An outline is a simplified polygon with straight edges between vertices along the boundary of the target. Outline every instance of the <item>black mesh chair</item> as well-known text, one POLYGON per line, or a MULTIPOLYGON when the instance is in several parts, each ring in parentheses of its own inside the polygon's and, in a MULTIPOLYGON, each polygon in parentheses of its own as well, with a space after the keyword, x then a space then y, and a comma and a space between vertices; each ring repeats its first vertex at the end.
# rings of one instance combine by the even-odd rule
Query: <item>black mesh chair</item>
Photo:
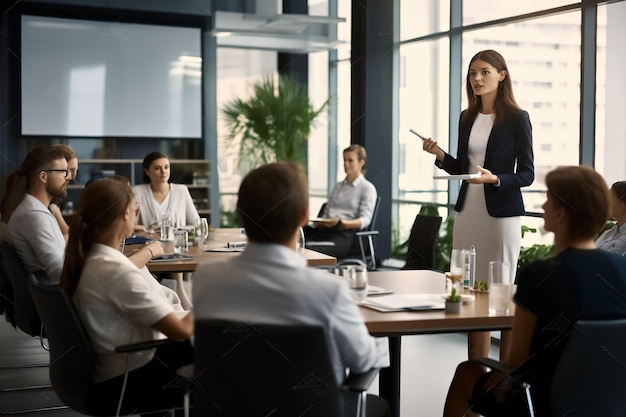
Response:
POLYGON ((406 262, 403 269, 418 270, 429 270, 434 268, 435 262, 435 247, 443 217, 419 214, 415 218, 408 241, 406 262))
POLYGON ((387 404, 382 398, 367 395, 366 390, 378 373, 377 369, 361 375, 351 375, 344 384, 337 381, 328 350, 325 331, 322 327, 306 325, 249 325, 245 323, 195 319, 195 374, 193 388, 194 415, 199 417, 218 416, 250 416, 254 415, 323 417, 349 415, 362 416, 367 408, 369 417, 381 415, 387 411, 387 404))
MULTIPOLYGON (((614 319, 612 320, 581 320, 576 322, 573 327, 553 373, 547 394, 549 410, 542 410, 547 415, 577 417, 589 416, 602 417, 623 416, 626 405, 626 319, 614 319)), ((532 398, 537 396, 532 386, 522 379, 518 381, 526 390, 529 416, 535 416, 536 411, 532 398)), ((488 358, 479 359, 479 363, 509 375, 512 371, 499 362, 488 358)), ((536 415, 543 415, 540 410, 536 415)))
MULTIPOLYGON (((170 410, 155 410, 155 405, 147 404, 142 408, 127 407, 124 402, 124 392, 112 398, 100 392, 94 381, 94 356, 89 338, 80 321, 73 305, 62 288, 58 286, 51 286, 40 284, 34 274, 30 274, 28 283, 35 303, 41 314, 46 331, 50 350, 50 360, 49 375, 55 392, 63 403, 79 413, 95 416, 107 416, 130 415, 170 410)), ((179 343, 165 339, 122 346, 115 350, 120 353, 129 353, 156 347, 166 343, 179 343)), ((181 405, 183 396, 181 389, 181 405)))

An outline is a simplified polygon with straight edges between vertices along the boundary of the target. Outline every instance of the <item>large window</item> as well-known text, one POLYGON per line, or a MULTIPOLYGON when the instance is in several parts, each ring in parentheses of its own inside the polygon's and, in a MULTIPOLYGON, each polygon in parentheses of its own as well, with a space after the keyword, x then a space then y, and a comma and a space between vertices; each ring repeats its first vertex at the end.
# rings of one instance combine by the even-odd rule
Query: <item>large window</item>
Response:
MULTIPOLYGON (((508 64, 518 104, 529 112, 533 129, 536 178, 534 184, 523 189, 526 209, 530 216, 523 219, 522 224, 541 229, 541 205, 545 199, 544 175, 558 165, 576 165, 583 161, 595 161, 595 168, 604 175, 608 183, 626 179, 626 132, 623 115, 626 111, 626 84, 622 71, 626 63, 626 53, 622 45, 625 33, 626 1, 608 2, 576 2, 561 0, 534 0, 519 2, 506 2, 491 0, 469 0, 444 2, 399 0, 398 22, 400 26, 397 46, 400 58, 396 70, 399 88, 398 100, 397 167, 398 194, 393 228, 399 235, 399 241, 405 240, 416 212, 422 204, 444 204, 455 201, 458 187, 431 180, 433 171, 432 158, 424 154, 418 141, 407 130, 412 128, 436 139, 445 150, 456 151, 456 127, 460 110, 467 107, 464 84, 469 59, 479 50, 494 49, 502 53, 508 64), (580 116, 590 100, 595 100, 595 121, 580 116), (590 75, 595 78, 595 96, 581 92, 589 91, 590 75)), ((537 233, 531 239, 548 242, 551 236, 537 233)), ((447 215, 445 207, 440 207, 440 214, 447 215)), ((534 243, 526 237, 522 245, 534 243)))
POLYGON ((596 87, 596 123, 595 146, 595 159, 596 169, 604 175, 610 186, 613 182, 626 180, 626 129, 624 116, 626 112, 626 79, 623 74, 626 66, 626 50, 623 43, 626 36, 626 2, 621 2, 598 7, 598 20, 599 26, 598 35, 596 87))

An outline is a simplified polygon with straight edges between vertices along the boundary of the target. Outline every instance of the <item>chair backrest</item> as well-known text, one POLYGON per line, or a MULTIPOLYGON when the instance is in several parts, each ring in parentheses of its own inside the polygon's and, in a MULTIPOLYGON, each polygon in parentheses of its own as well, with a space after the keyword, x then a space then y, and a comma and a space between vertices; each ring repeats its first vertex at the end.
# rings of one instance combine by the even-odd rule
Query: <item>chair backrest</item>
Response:
POLYGON ((3 243, 0 246, 0 267, 4 276, 9 279, 12 285, 13 299, 13 313, 17 327, 31 336, 36 337, 41 336, 41 320, 28 288, 28 274, 24 266, 20 260, 13 246, 3 243))
POLYGON ((621 415, 626 406, 626 319, 579 321, 575 323, 556 366, 550 386, 550 405, 552 409, 552 415, 585 416, 612 416, 621 415))
POLYGON ((377 196, 377 197, 372 214, 371 221, 367 228, 364 230, 371 231, 376 230, 376 224, 381 198, 381 196, 377 196))
MULTIPOLYGON (((89 339, 80 322, 74 307, 64 290, 58 286, 50 286, 39 283, 35 275, 30 273, 28 281, 29 288, 43 320, 50 349, 50 380, 57 395, 64 403, 74 410, 84 414, 93 415, 109 415, 101 413, 100 407, 93 404, 94 390, 93 374, 94 376, 93 355, 89 339)), ((115 400, 110 407, 115 410, 115 400)))
POLYGON ((435 262, 435 246, 439 233, 440 228, 442 221, 442 217, 418 214, 415 219, 411 230, 408 242, 406 262, 403 269, 433 269, 435 262))
POLYGON ((194 416, 245 416, 249 415, 294 416, 304 415, 308 417, 341 415, 342 398, 339 384, 336 379, 328 352, 326 336, 323 327, 306 325, 263 325, 196 319, 194 342, 195 355, 194 400, 194 416))

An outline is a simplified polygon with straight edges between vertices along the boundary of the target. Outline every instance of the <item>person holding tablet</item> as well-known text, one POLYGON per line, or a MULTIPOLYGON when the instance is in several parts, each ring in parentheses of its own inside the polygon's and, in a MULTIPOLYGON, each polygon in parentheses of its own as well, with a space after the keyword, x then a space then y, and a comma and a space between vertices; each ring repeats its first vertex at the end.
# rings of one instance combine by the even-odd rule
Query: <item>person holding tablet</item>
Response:
POLYGON ((329 197, 326 207, 322 216, 315 221, 313 227, 307 226, 303 228, 306 241, 328 241, 333 242, 335 246, 316 246, 314 250, 339 258, 346 257, 349 253, 354 241, 355 233, 360 230, 365 229, 371 222, 377 198, 377 192, 375 186, 365 178, 367 157, 365 148, 356 144, 352 144, 343 151, 344 170, 346 174, 345 179, 336 184, 329 197))
MULTIPOLYGON (((525 214, 521 188, 532 184, 534 180, 534 158, 532 146, 532 129, 528 113, 520 108, 515 101, 510 74, 505 60, 500 53, 493 50, 484 50, 477 53, 470 61, 466 77, 466 88, 468 107, 460 115, 458 134, 457 157, 443 151, 433 139, 423 140, 423 150, 436 156, 435 165, 451 174, 481 173, 480 177, 463 181, 455 207, 456 212, 453 231, 453 248, 461 249, 465 246, 475 245, 476 250, 476 279, 488 280, 488 261, 504 261, 510 263, 511 275, 515 277, 521 244, 521 216, 525 214)), ((487 356, 490 342, 490 332, 477 332, 469 335, 469 358, 487 356)))

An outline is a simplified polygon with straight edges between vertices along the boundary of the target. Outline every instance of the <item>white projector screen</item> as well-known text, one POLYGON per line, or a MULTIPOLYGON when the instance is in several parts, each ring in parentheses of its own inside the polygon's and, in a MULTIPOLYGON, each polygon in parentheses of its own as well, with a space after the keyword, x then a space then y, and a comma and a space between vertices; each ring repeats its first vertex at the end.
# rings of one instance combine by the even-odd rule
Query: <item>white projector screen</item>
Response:
POLYGON ((21 64, 21 105, 22 135, 91 137, 202 138, 201 79, 202 70, 201 53, 201 29, 195 28, 57 18, 22 15, 21 64))

